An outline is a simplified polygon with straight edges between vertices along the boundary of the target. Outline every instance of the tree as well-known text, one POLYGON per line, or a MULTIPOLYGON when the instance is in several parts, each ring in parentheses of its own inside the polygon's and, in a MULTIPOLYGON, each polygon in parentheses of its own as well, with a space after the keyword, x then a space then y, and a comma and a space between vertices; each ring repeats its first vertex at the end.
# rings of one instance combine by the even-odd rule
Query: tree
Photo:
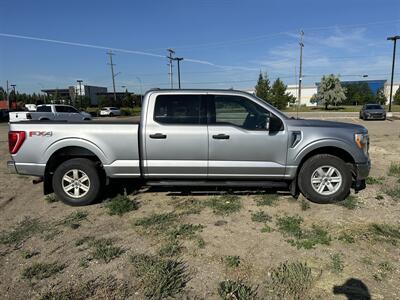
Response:
POLYGON ((394 104, 400 104, 400 85, 397 89, 396 93, 394 94, 393 99, 394 104))
POLYGON ((325 106, 327 110, 329 105, 335 105, 342 103, 346 98, 346 94, 345 96, 346 89, 342 87, 339 78, 332 74, 328 75, 324 75, 321 80, 316 97, 319 101, 319 103, 325 106))
POLYGON ((287 87, 280 78, 277 78, 273 84, 271 89, 270 92, 270 98, 269 102, 275 107, 279 109, 285 108, 288 104, 288 103, 292 103, 294 102, 296 98, 292 95, 290 93, 286 92, 287 87))
POLYGON ((131 92, 130 94, 126 88, 125 93, 123 97, 122 102, 122 104, 121 102, 122 107, 133 107, 133 98, 131 92))
POLYGON ((317 93, 315 93, 315 95, 314 93, 310 99, 310 103, 316 104, 318 105, 320 101, 319 100, 317 93))
POLYGON ((257 83, 255 87, 255 93, 257 97, 267 102, 269 101, 270 95, 271 86, 270 88, 270 82, 266 73, 264 76, 260 71, 259 77, 257 83))
POLYGON ((384 92, 384 90, 385 89, 381 88, 377 91, 375 99, 376 103, 378 103, 382 105, 385 105, 387 102, 387 98, 384 92))

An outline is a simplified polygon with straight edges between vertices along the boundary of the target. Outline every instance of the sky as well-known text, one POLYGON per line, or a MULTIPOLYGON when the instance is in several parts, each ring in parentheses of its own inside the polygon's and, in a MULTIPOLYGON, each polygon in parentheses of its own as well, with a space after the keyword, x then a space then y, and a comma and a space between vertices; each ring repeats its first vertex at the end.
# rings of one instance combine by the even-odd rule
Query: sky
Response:
MULTIPOLYGON (((393 42, 385 40, 389 36, 400 35, 400 0, 348 0, 324 1, 305 0, 301 1, 249 0, 154 0, 108 1, 0 0, 2 14, 0 18, 0 86, 5 87, 7 79, 20 92, 32 93, 48 88, 65 88, 76 83, 79 78, 84 84, 106 86, 111 92, 112 82, 107 50, 112 48, 114 55, 116 88, 118 92, 126 89, 139 93, 153 87, 168 88, 169 84, 166 48, 174 48, 176 56, 185 58, 181 63, 181 82, 183 88, 224 88, 253 89, 260 71, 267 73, 271 81, 279 77, 287 84, 296 84, 299 71, 299 45, 300 31, 304 30, 303 67, 303 85, 313 85, 325 74, 338 74, 342 80, 363 80, 362 75, 368 75, 368 79, 390 79, 393 48, 393 42)), ((399 40, 397 59, 395 81, 400 81, 400 44, 399 40)), ((174 64, 174 85, 177 86, 177 68, 174 64)))

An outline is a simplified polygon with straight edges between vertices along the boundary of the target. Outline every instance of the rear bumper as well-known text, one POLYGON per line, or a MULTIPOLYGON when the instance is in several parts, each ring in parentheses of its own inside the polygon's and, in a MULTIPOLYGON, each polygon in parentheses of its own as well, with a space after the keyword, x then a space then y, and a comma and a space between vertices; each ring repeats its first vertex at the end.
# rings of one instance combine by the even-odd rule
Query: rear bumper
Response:
POLYGON ((16 165, 15 167, 15 162, 13 161, 7 161, 7 166, 9 173, 13 174, 17 174, 16 165))

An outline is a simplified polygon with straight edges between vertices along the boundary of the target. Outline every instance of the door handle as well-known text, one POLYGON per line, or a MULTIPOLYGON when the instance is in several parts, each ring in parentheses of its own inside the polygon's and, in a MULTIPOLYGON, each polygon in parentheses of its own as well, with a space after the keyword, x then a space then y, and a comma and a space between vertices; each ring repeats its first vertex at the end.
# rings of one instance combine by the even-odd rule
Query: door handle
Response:
POLYGON ((154 134, 150 134, 149 137, 153 139, 166 139, 167 137, 167 135, 160 133, 156 133, 154 134))
POLYGON ((229 139, 230 137, 229 135, 223 134, 217 134, 219 135, 214 135, 212 136, 214 140, 215 139, 229 139))

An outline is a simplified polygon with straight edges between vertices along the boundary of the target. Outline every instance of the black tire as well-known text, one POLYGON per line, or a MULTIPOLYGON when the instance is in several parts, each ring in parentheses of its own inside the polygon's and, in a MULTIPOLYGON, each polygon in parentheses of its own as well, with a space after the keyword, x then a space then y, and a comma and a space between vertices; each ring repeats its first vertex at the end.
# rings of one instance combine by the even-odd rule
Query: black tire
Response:
POLYGON ((110 112, 109 117, 113 117, 114 115, 115 114, 111 113, 110 112))
POLYGON ((359 119, 363 119, 363 117, 361 113, 359 116, 359 119))
POLYGON ((309 200, 313 202, 323 204, 336 202, 344 200, 349 195, 352 182, 352 177, 350 169, 343 160, 335 156, 327 154, 319 154, 308 159, 301 168, 298 175, 298 182, 301 193, 309 200), (311 182, 311 178, 317 169, 324 166, 330 166, 335 168, 340 174, 342 178, 342 182, 338 187, 337 191, 329 195, 324 195, 315 190, 311 182))
POLYGON ((101 186, 101 182, 100 178, 99 173, 94 162, 88 159, 80 158, 75 158, 66 161, 59 165, 54 174, 52 181, 54 192, 64 203, 73 206, 81 206, 88 205, 94 202, 98 197, 100 192, 101 186), (73 197, 66 192, 63 185, 69 182, 63 179, 64 175, 71 174, 72 170, 79 170, 81 175, 85 174, 88 178, 89 185, 87 193, 82 189, 78 188, 78 193, 83 192, 81 193, 86 193, 80 197, 73 197))

